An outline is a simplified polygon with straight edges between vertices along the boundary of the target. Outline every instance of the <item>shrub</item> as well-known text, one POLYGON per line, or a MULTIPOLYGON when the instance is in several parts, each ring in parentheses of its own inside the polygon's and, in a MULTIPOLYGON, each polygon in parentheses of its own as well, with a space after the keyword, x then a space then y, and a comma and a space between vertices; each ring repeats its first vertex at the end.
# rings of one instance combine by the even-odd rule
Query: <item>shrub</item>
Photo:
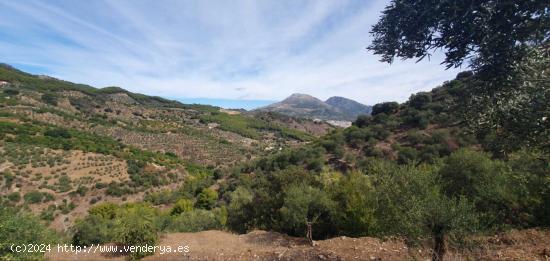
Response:
POLYGON ((41 100, 47 104, 54 105, 52 106, 57 106, 57 97, 55 95, 48 93, 46 93, 41 96, 41 100))
POLYGON ((55 212, 56 208, 55 205, 51 205, 47 207, 49 208, 44 209, 40 214, 40 218, 43 220, 49 221, 53 221, 55 217, 55 212))
POLYGON ((114 219, 117 215, 117 211, 119 207, 116 204, 112 203, 101 203, 89 209, 88 212, 91 215, 98 216, 105 219, 114 219))
POLYGON ((381 113, 390 114, 395 113, 399 107, 399 104, 396 102, 382 102, 384 103, 380 103, 373 106, 371 115, 372 114, 374 116, 381 113))
POLYGON ((369 129, 362 129, 355 126, 351 126, 345 130, 345 134, 346 142, 351 146, 357 148, 361 146, 370 138, 371 134, 368 130, 369 129))
POLYGON ((250 229, 250 222, 251 208, 252 208, 251 204, 253 201, 253 194, 249 190, 244 187, 237 187, 230 195, 230 203, 228 207, 228 223, 231 228, 239 232, 239 233, 243 233, 250 229))
POLYGON ((47 136, 55 138, 62 138, 66 139, 71 138, 71 135, 69 131, 65 129, 61 129, 57 128, 59 129, 51 129, 44 132, 44 135, 47 136))
POLYGON ((398 157, 397 162, 400 164, 406 164, 411 162, 417 159, 418 155, 418 153, 416 149, 409 147, 400 147, 398 150, 398 157))
POLYGON ((9 194, 8 195, 7 197, 10 201, 18 203, 21 199, 21 196, 19 192, 14 192, 9 194))
POLYGON ((4 172, 3 175, 4 182, 4 186, 9 188, 10 187, 12 186, 13 182, 14 178, 15 179, 14 175, 8 172, 4 172))
POLYGON ((375 193, 375 189, 368 177, 362 173, 352 172, 339 180, 334 187, 329 188, 332 192, 332 197, 336 202, 335 221, 337 222, 340 233, 352 236, 364 236, 373 235, 376 228, 376 220, 374 213, 376 208, 375 193))
POLYGON ((390 136, 391 132, 384 126, 380 124, 375 124, 377 125, 374 125, 370 128, 376 139, 380 140, 384 140, 390 136))
POLYGON ((208 209, 212 209, 215 206, 218 196, 217 192, 213 190, 208 188, 204 188, 198 196, 197 201, 195 205, 198 208, 208 209))
POLYGON ((81 185, 77 188, 76 193, 79 194, 81 196, 85 196, 88 190, 88 188, 84 186, 81 185))
POLYGON ((223 229, 224 225, 224 221, 227 217, 227 213, 225 210, 217 208, 210 211, 202 209, 197 209, 189 211, 183 212, 179 215, 172 218, 169 223, 167 230, 173 232, 195 232, 207 230, 218 229, 223 229))
POLYGON ((6 89, 2 92, 5 94, 9 96, 15 96, 19 94, 20 92, 18 90, 12 89, 6 89))
POLYGON ((114 231, 115 225, 114 220, 109 219, 96 215, 91 214, 82 219, 76 221, 72 228, 74 232, 72 238, 72 242, 76 245, 83 246, 87 246, 101 244, 111 242, 115 236, 114 231))
POLYGON ((22 212, 12 208, 6 207, 0 207, 0 257, 4 260, 41 260, 44 253, 26 251, 15 253, 10 250, 10 245, 43 244, 56 244, 61 243, 60 238, 56 232, 48 228, 44 225, 34 216, 28 213, 22 212))
MULTIPOLYGON (((155 225, 155 215, 154 210, 146 205, 132 205, 122 210, 120 214, 121 218, 117 219, 115 231, 116 231, 116 242, 123 245, 130 246, 141 246, 145 245, 154 246, 158 241, 158 229, 155 225)), ((134 258, 140 258, 154 253, 151 252, 134 252, 129 254, 134 258)))
POLYGON ((25 203, 26 202, 31 204, 40 203, 41 203, 44 197, 44 195, 42 192, 34 190, 34 191, 27 192, 24 196, 25 203))
POLYGON ((420 153, 420 161, 427 163, 435 163, 438 158, 440 157, 441 145, 428 145, 424 147, 423 147, 420 153))
MULTIPOLYGON (((155 245, 158 240, 158 228, 156 224, 157 213, 155 209, 146 204, 132 204, 118 205, 111 203, 102 203, 91 208, 88 215, 83 219, 76 221, 72 229, 74 231, 72 239, 74 244, 84 246, 94 244, 102 244, 111 242, 123 245, 128 245, 141 246, 146 244, 151 245, 155 245)), ((133 258, 140 258, 149 253, 131 253, 133 258)))
POLYGON ((120 197, 126 194, 130 194, 131 192, 131 190, 122 183, 115 182, 111 182, 107 187, 106 194, 111 196, 120 197))
POLYGON ((503 221, 503 214, 506 207, 505 205, 512 193, 506 185, 506 181, 508 173, 504 164, 497 160, 491 160, 488 154, 467 149, 461 149, 451 154, 445 161, 439 173, 441 177, 444 192, 449 196, 455 198, 464 197, 475 204, 478 211, 484 213, 486 225, 494 224, 495 220, 503 221))
POLYGON ((432 97, 431 93, 425 92, 419 92, 419 93, 411 95, 411 97, 409 99, 409 103, 413 108, 418 109, 418 110, 423 109, 432 101, 432 97))
POLYGON ((43 202, 47 202, 52 201, 55 199, 54 195, 51 194, 46 192, 43 192, 43 196, 44 196, 43 202))
POLYGON ((192 211, 193 209, 193 203, 191 200, 187 199, 181 199, 177 201, 173 207, 170 212, 171 215, 178 215, 184 212, 192 211))
POLYGON ((512 170, 512 174, 507 183, 511 184, 512 193, 514 196, 511 200, 510 208, 511 214, 507 218, 511 220, 520 227, 531 226, 550 226, 550 178, 547 177, 550 170, 550 155, 535 151, 522 150, 510 155, 508 165, 512 170))
POLYGON ((168 204, 174 201, 176 193, 170 190, 159 190, 161 191, 157 191, 149 193, 144 196, 144 201, 152 203, 154 205, 168 204))
POLYGON ((65 175, 62 175, 58 180, 57 184, 57 188, 59 192, 66 192, 72 189, 71 181, 69 177, 65 175))
POLYGON ((352 124, 360 128, 363 128, 368 126, 370 121, 371 116, 370 118, 368 115, 359 115, 354 123, 352 124))

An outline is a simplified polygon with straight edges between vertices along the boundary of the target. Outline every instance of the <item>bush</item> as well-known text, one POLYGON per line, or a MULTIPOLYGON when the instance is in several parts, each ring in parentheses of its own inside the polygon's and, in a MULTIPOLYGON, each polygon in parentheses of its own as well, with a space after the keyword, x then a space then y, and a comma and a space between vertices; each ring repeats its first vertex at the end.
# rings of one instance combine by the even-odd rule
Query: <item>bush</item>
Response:
POLYGON ((345 137, 347 144, 355 148, 357 148, 363 145, 372 135, 368 129, 362 129, 355 126, 351 126, 345 130, 345 137))
POLYGON ((202 209, 197 209, 189 211, 183 212, 179 215, 175 216, 170 220, 167 230, 173 232, 195 232, 207 230, 218 229, 223 229, 227 218, 227 212, 223 209, 217 208, 210 211, 202 209))
POLYGON ((101 203, 89 209, 88 212, 91 215, 98 216, 105 219, 114 219, 117 215, 117 211, 120 207, 113 203, 101 203))
POLYGON ((171 215, 178 215, 184 212, 192 211, 193 209, 193 203, 191 200, 187 199, 181 199, 177 201, 173 207, 170 212, 171 215))
POLYGON ((41 96, 41 100, 47 104, 54 105, 52 106, 57 106, 57 97, 55 95, 48 93, 46 93, 41 96))
POLYGON ((14 175, 8 172, 4 172, 3 175, 4 182, 4 186, 8 188, 12 186, 13 182, 14 178, 15 179, 14 175))
POLYGON ((356 120, 357 121, 353 122, 353 125, 358 127, 361 128, 367 127, 369 125, 370 119, 371 117, 367 115, 359 115, 356 120))
POLYGON ((131 192, 131 191, 125 184, 116 182, 111 182, 107 187, 106 194, 111 196, 120 197, 124 195, 132 193, 131 192))
POLYGON ((520 227, 533 226, 550 226, 550 178, 547 177, 550 172, 550 155, 535 151, 522 150, 510 155, 508 165, 512 170, 512 175, 506 183, 511 184, 512 193, 514 196, 511 201, 510 213, 507 218, 520 227))
POLYGON ((506 208, 505 204, 513 194, 506 184, 508 173, 505 165, 501 162, 497 160, 491 160, 488 154, 467 149, 461 149, 451 154, 445 161, 439 173, 441 177, 444 192, 449 196, 455 198, 464 197, 475 204, 476 208, 485 215, 485 225, 489 226, 502 222, 504 218, 503 214, 506 208), (500 221, 495 223, 496 219, 500 221))
POLYGON ((19 192, 14 192, 9 194, 8 194, 7 198, 11 201, 16 203, 20 201, 21 200, 21 196, 19 192))
MULTIPOLYGON (((158 229, 155 225, 155 216, 154 209, 147 206, 139 205, 131 205, 124 209, 119 213, 120 217, 117 221, 115 230, 116 234, 116 243, 128 246, 141 246, 145 245, 154 246, 158 241, 158 229)), ((134 252, 129 254, 134 258, 140 258, 154 253, 151 252, 134 252)))
POLYGON ((407 164, 412 162, 416 160, 418 156, 418 152, 416 149, 409 147, 400 147, 398 150, 398 157, 397 162, 400 164, 407 164))
POLYGON ((11 208, 2 206, 0 209, 0 257, 4 260, 41 260, 44 253, 26 251, 15 253, 9 249, 12 244, 17 245, 36 244, 34 245, 45 244, 59 244, 63 243, 57 233, 44 225, 33 215, 11 208))
POLYGON ((431 116, 428 112, 424 111, 420 111, 415 109, 407 109, 403 117, 404 123, 411 126, 412 127, 416 127, 421 129, 425 129, 428 125, 429 123, 429 119, 431 116))
POLYGON ((374 116, 381 113, 390 114, 394 113, 398 110, 399 106, 400 105, 396 102, 382 102, 384 103, 380 103, 373 106, 371 115, 372 114, 374 116))
POLYGON ((411 95, 411 97, 409 99, 409 104, 414 108, 419 110, 423 109, 432 101, 432 97, 431 93, 425 92, 419 92, 419 93, 411 95))
POLYGON ((174 201, 176 193, 170 190, 162 190, 158 191, 149 193, 144 196, 144 201, 152 203, 154 205, 158 205, 171 203, 174 201))
POLYGON ((253 199, 253 194, 249 190, 244 187, 237 187, 230 195, 230 203, 228 207, 228 223, 231 228, 236 231, 240 233, 244 233, 248 230, 252 228, 251 226, 249 217, 252 215, 251 211, 253 199))
POLYGON ((51 205, 47 207, 49 208, 44 209, 40 214, 40 218, 43 220, 49 221, 53 221, 55 218, 55 212, 56 208, 55 205, 51 205))
MULTIPOLYGON (((118 205, 111 203, 102 203, 91 208, 88 215, 83 219, 76 221, 72 229, 73 233, 73 243, 77 245, 86 246, 93 244, 115 243, 120 245, 131 246, 142 246, 146 244, 153 246, 158 242, 158 226, 156 225, 158 214, 156 210, 147 204, 132 204, 118 205)), ((139 252, 130 254, 134 258, 142 257, 151 253, 145 253, 139 252)))
POLYGON ((57 184, 57 188, 59 192, 66 192, 72 189, 71 181, 69 177, 65 175, 62 175, 58 180, 57 184))
POLYGON ((339 180, 334 187, 328 189, 332 190, 332 197, 336 202, 335 221, 338 225, 339 233, 357 237, 373 235, 376 228, 376 220, 374 213, 376 208, 375 193, 375 189, 368 177, 362 173, 352 172, 339 180))
POLYGON ((5 94, 9 96, 15 96, 19 94, 20 92, 18 90, 12 89, 6 89, 2 92, 5 94))
POLYGON ((47 136, 55 138, 62 138, 66 139, 71 138, 71 135, 69 131, 65 129, 52 129, 44 132, 44 135, 47 136))
POLYGON ((88 188, 84 186, 81 185, 76 189, 76 193, 83 197, 84 196, 85 196, 88 191, 88 188))
POLYGON ((91 214, 82 219, 76 221, 72 228, 74 232, 72 238, 73 244, 81 246, 87 246, 107 243, 112 241, 115 237, 114 232, 115 225, 114 220, 110 220, 97 215, 91 215, 91 214))
POLYGON ((47 202, 52 201, 55 199, 54 195, 51 194, 46 192, 43 192, 43 196, 44 196, 43 202, 47 202))
POLYGON ((32 204, 41 203, 44 197, 44 193, 35 190, 33 191, 27 192, 24 196, 25 203, 26 202, 32 204))
POLYGON ((197 201, 195 205, 198 208, 208 209, 212 209, 215 205, 218 198, 218 196, 217 192, 213 190, 208 188, 204 188, 198 196, 197 201))
POLYGON ((380 124, 378 124, 371 127, 371 130, 374 135, 375 138, 379 140, 384 140, 390 136, 391 132, 384 126, 380 124))

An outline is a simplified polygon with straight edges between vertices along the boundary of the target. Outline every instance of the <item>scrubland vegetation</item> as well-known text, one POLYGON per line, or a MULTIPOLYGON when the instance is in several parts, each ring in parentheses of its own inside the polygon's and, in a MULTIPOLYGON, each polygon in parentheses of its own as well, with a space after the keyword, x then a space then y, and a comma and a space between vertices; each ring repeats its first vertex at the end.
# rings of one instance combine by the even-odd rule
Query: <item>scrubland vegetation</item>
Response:
MULTIPOLYGON (((402 238, 410 245, 432 243, 434 261, 443 258, 448 246, 465 249, 477 247, 470 241, 473 236, 492 234, 511 229, 550 227, 550 168, 548 70, 547 8, 542 1, 526 1, 510 6, 495 0, 475 7, 488 12, 473 12, 455 1, 444 1, 439 5, 424 4, 415 7, 396 1, 384 11, 381 21, 373 29, 374 42, 369 48, 389 63, 395 58, 425 58, 431 49, 447 49, 445 64, 451 67, 467 62, 472 69, 430 91, 413 94, 406 103, 386 102, 372 106, 372 115, 360 115, 349 128, 338 128, 320 137, 260 116, 225 113, 212 106, 190 105, 129 92, 117 87, 98 89, 50 78, 31 75, 4 65, 0 66, 0 80, 5 81, 0 93, 0 259, 41 259, 40 254, 14 254, 8 248, 13 243, 51 243, 70 242, 79 245, 115 243, 121 245, 157 244, 162 233, 191 232, 214 229, 243 233, 256 229, 272 230, 299 237, 304 236, 311 223, 313 239, 324 239, 336 236, 402 238), (496 21, 491 9, 511 18, 496 21), (512 20, 517 13, 528 14, 512 20), (458 24, 463 30, 451 30, 458 24)), ((141 253, 130 258, 142 258, 141 253)))
MULTIPOLYGON (((546 145, 534 146, 509 146, 495 131, 474 132, 462 116, 465 112, 462 102, 473 80, 471 73, 460 73, 457 78, 429 91, 415 94, 405 103, 383 103, 375 105, 371 116, 360 116, 350 128, 336 129, 319 138, 244 116, 210 111, 198 117, 203 124, 218 123, 220 128, 251 138, 259 138, 264 130, 275 130, 284 138, 311 141, 296 148, 290 148, 232 166, 204 166, 184 160, 176 153, 141 149, 110 137, 83 130, 38 121, 18 114, 6 113, 2 117, 16 120, 0 121, 0 129, 2 164, 6 164, 0 179, 3 190, 2 209, 6 222, 22 221, 37 225, 37 232, 20 235, 21 242, 37 242, 43 240, 63 240, 79 245, 114 243, 123 245, 156 244, 163 233, 192 232, 215 229, 242 233, 256 229, 272 230, 300 237, 306 234, 307 222, 312 222, 313 239, 324 239, 336 236, 402 237, 412 246, 432 241, 435 253, 443 253, 448 245, 457 248, 470 248, 469 236, 495 233, 513 228, 547 227, 550 223, 550 181, 548 177, 550 162, 546 145), (61 235, 48 229, 46 225, 60 218, 67 218, 73 210, 82 205, 86 206, 86 214, 75 217, 66 232, 61 235), (72 177, 71 171, 87 171, 87 176, 72 177), (69 169, 71 156, 78 161, 69 169), (33 171, 47 167, 48 173, 33 171)), ((4 245, 17 230, 17 226, 4 232, 4 245)), ((1 252, 7 256, 13 254, 3 245, 1 252)), ((157 125, 148 124, 148 129, 155 129, 157 125)))

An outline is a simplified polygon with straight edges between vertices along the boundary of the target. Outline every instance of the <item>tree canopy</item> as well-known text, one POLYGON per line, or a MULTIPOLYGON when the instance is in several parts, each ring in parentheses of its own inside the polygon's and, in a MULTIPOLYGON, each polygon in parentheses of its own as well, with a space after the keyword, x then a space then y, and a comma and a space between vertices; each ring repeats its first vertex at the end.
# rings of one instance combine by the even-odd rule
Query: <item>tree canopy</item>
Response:
POLYGON ((375 38, 369 49, 382 56, 382 62, 392 62, 395 57, 408 59, 413 58, 423 59, 436 49, 444 48, 446 55, 445 63, 448 68, 461 66, 465 60, 469 60, 471 65, 478 69, 482 66, 491 66, 495 70, 503 70, 509 68, 526 47, 540 45, 549 39, 550 13, 547 2, 543 0, 509 1, 486 0, 480 1, 469 0, 465 1, 447 0, 440 1, 422 0, 394 0, 385 9, 379 22, 373 27, 371 32, 375 38))
MULTIPOLYGON (((459 67, 466 63, 473 71, 475 75, 470 84, 470 99, 465 100, 466 115, 473 127, 480 130, 487 129, 498 130, 499 138, 507 143, 548 148, 547 138, 550 121, 546 115, 550 109, 550 19, 550 9, 546 0, 505 1, 491 0, 474 1, 470 0, 463 1, 449 0, 436 1, 424 0, 392 0, 383 12, 381 18, 371 31, 374 39, 368 49, 381 56, 381 61, 391 63, 396 58, 421 60, 429 56, 436 50, 442 50, 447 56, 442 63, 448 68, 459 67)), ((502 150, 507 150, 509 146, 503 146, 502 150)))

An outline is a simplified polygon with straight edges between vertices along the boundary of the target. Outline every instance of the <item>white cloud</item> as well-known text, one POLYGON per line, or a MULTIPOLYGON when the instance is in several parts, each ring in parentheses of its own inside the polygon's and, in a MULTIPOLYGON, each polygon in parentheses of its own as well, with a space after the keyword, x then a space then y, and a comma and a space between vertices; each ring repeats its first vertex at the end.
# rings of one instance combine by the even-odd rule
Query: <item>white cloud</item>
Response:
POLYGON ((40 67, 56 77, 99 87, 117 85, 133 91, 169 97, 199 97, 233 99, 281 99, 295 92, 308 93, 324 99, 334 95, 349 97, 368 104, 389 100, 403 101, 413 92, 431 89, 445 80, 454 77, 458 70, 446 70, 439 64, 442 55, 436 55, 433 60, 418 63, 397 61, 392 66, 378 62, 378 58, 367 52, 365 48, 370 40, 368 32, 387 1, 373 1, 167 1, 120 1, 20 1, 0 2, 0 15, 10 20, 0 22, 0 55, 5 62, 40 67))

